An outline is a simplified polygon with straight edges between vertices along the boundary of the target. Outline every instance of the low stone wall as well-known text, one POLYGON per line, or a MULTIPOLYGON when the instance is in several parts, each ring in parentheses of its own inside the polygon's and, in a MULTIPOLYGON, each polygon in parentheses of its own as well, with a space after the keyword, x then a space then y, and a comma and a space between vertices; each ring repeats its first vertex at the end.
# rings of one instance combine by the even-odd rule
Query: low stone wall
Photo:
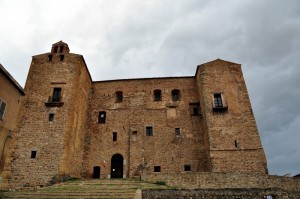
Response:
POLYGON ((232 198, 239 199, 265 199, 270 196, 274 199, 300 199, 300 193, 296 193, 292 192, 288 193, 280 189, 268 188, 270 189, 263 189, 253 188, 251 189, 198 189, 190 190, 192 189, 187 190, 183 189, 184 190, 164 190, 154 189, 156 190, 150 189, 142 190, 142 198, 145 199, 158 199, 156 198, 163 199, 197 199, 201 198, 206 199, 234 199, 232 198))
POLYGON ((271 188, 277 188, 285 190, 300 192, 300 178, 284 177, 278 176, 274 176, 258 173, 218 173, 201 172, 197 173, 173 173, 169 174, 157 173, 147 174, 145 173, 141 175, 142 180, 154 182, 160 181, 164 181, 168 185, 182 188, 193 189, 197 189, 201 188, 207 189, 240 188, 264 188, 262 189, 271 188))

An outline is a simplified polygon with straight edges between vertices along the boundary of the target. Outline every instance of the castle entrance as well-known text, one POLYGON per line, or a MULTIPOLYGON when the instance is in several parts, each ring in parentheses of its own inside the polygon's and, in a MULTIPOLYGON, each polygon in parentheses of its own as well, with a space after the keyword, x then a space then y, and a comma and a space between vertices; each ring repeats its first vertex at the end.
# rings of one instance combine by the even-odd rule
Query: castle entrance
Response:
POLYGON ((95 179, 100 178, 100 172, 101 174, 100 170, 100 167, 99 166, 95 166, 93 169, 93 178, 95 179))
POLYGON ((116 154, 112 156, 111 163, 111 178, 123 178, 123 156, 119 154, 116 154))

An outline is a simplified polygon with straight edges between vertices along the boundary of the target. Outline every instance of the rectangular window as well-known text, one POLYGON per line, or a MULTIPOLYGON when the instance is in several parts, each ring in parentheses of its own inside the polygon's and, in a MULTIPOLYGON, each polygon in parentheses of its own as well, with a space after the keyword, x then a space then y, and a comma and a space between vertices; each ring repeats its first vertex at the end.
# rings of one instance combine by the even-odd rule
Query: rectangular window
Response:
POLYGON ((53 92, 52 101, 53 102, 60 102, 61 98, 61 88, 54 88, 53 92))
POLYGON ((229 110, 228 109, 228 107, 226 101, 224 99, 223 94, 219 93, 215 93, 214 95, 213 93, 213 111, 217 112, 221 112, 229 110))
POLYGON ((49 116, 49 122, 53 122, 54 120, 54 113, 50 113, 49 116))
POLYGON ((191 103, 189 104, 190 108, 190 111, 191 115, 195 116, 199 116, 200 114, 200 103, 199 102, 197 103, 191 103))
POLYGON ((117 141, 117 132, 113 132, 113 141, 117 141))
POLYGON ((4 115, 6 107, 6 103, 4 101, 0 100, 0 119, 3 119, 4 117, 4 115))
POLYGON ((153 127, 151 126, 147 126, 146 129, 146 136, 153 136, 153 127))
POLYGON ((121 91, 117 91, 116 94, 116 102, 122 102, 123 98, 123 92, 121 91))
POLYGON ((159 166, 154 166, 154 172, 161 172, 161 167, 159 166))
POLYGON ((50 61, 51 63, 52 59, 52 55, 48 55, 48 61, 50 61))
POLYGON ((214 94, 214 107, 218 108, 223 107, 222 98, 220 93, 216 93, 218 94, 214 94))
POLYGON ((98 123, 105 123, 106 121, 106 112, 102 111, 103 112, 99 112, 98 119, 98 123))
POLYGON ((175 128, 175 135, 180 135, 180 128, 175 128))
POLYGON ((162 97, 161 99, 161 90, 157 90, 159 89, 155 90, 154 91, 154 101, 161 101, 162 97))
POLYGON ((191 165, 184 165, 184 171, 191 171, 191 165))
POLYGON ((31 157, 32 159, 36 158, 37 152, 38 151, 31 151, 31 157))
POLYGON ((60 55, 60 61, 63 61, 64 59, 64 55, 60 55))

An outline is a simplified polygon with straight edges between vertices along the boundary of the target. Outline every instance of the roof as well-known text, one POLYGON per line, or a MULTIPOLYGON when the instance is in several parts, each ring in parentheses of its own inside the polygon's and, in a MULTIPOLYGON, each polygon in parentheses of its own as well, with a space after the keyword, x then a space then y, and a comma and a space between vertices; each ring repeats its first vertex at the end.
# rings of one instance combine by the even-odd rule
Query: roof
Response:
POLYGON ((68 45, 68 44, 64 42, 62 40, 60 41, 55 43, 52 45, 56 45, 61 44, 68 45))
POLYGON ((12 84, 22 95, 25 95, 24 89, 20 86, 18 82, 14 79, 6 69, 0 64, 0 72, 4 74, 4 75, 12 84))

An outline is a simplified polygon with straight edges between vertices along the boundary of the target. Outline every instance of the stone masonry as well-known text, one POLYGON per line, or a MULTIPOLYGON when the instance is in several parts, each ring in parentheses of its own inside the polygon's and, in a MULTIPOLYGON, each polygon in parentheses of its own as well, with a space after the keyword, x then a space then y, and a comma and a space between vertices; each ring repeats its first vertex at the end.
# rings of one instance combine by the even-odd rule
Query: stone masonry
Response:
POLYGON ((241 65, 219 59, 198 66, 195 76, 181 77, 149 78, 97 81, 92 80, 82 55, 70 53, 68 45, 63 42, 53 44, 51 52, 39 55, 33 56, 25 88, 26 96, 22 97, 16 132, 13 136, 13 150, 11 165, 11 173, 8 180, 11 188, 19 189, 29 186, 43 186, 63 178, 73 177, 96 178, 116 178, 139 177, 141 173, 220 172, 242 172, 267 173, 267 167, 266 160, 256 125, 242 72, 241 65))

